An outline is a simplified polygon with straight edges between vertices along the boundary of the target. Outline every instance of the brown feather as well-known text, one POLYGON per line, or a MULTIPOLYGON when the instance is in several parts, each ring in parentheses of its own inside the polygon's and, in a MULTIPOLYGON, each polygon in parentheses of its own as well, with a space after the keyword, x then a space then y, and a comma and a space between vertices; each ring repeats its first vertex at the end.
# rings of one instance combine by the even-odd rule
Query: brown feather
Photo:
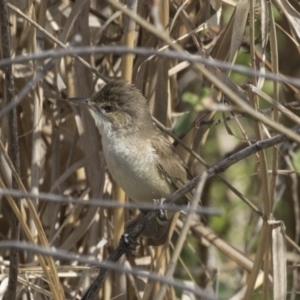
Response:
MULTIPOLYGON (((159 169, 164 175, 166 177, 170 179, 176 190, 182 188, 188 181, 192 179, 192 177, 186 165, 180 156, 176 151, 176 148, 163 136, 161 132, 157 132, 157 134, 152 137, 152 146, 157 155, 158 160, 157 165, 159 169)), ((187 200, 191 200, 193 194, 189 193, 185 196, 187 200)))

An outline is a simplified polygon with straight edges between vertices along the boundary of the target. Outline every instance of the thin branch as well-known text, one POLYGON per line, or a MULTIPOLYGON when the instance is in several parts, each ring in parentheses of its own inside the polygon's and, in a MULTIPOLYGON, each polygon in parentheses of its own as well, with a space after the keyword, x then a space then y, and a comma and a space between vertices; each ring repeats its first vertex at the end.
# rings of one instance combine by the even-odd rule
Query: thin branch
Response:
POLYGON ((284 83, 289 83, 299 88, 300 88, 300 80, 296 77, 281 75, 280 76, 270 72, 266 72, 263 74, 259 71, 240 65, 235 65, 219 60, 202 57, 198 55, 192 55, 184 53, 179 53, 175 51, 164 52, 150 48, 138 47, 133 48, 133 49, 122 46, 97 46, 93 47, 87 46, 89 47, 73 47, 62 49, 58 49, 50 50, 35 54, 31 54, 26 56, 18 56, 12 59, 4 59, 0 61, 0 69, 12 64, 21 64, 33 60, 45 60, 51 58, 60 58, 66 56, 100 54, 118 54, 122 55, 127 54, 134 54, 149 57, 153 55, 173 59, 177 59, 180 61, 187 61, 191 63, 200 63, 206 66, 215 67, 221 70, 236 72, 245 75, 258 77, 259 76, 271 80, 284 83))
POLYGON ((68 251, 49 248, 38 246, 28 243, 16 241, 0 241, 0 250, 14 249, 20 251, 29 251, 38 254, 52 257, 58 259, 69 261, 76 261, 80 263, 90 265, 128 274, 130 274, 144 278, 148 278, 150 280, 159 282, 173 286, 184 291, 192 292, 195 296, 202 297, 209 300, 218 300, 214 295, 209 295, 205 292, 198 288, 198 289, 191 288, 180 281, 175 279, 169 280, 154 273, 146 273, 142 270, 137 268, 133 268, 129 269, 124 267, 120 268, 120 265, 109 261, 103 262, 99 262, 99 260, 95 260, 93 257, 84 255, 79 255, 68 251))
MULTIPOLYGON (((209 178, 224 171, 229 167, 239 161, 251 155, 267 148, 271 147, 275 145, 290 140, 284 135, 280 134, 268 139, 263 140, 256 143, 232 155, 225 159, 221 162, 212 167, 207 170, 208 175, 208 179, 209 178)), ((196 187, 197 184, 201 177, 201 174, 192 180, 185 185, 185 186, 166 198, 166 203, 170 202, 171 203, 175 202, 196 187)), ((300 129, 298 129, 293 133, 300 134, 300 129)))
MULTIPOLYGON (((6 189, 0 188, 0 196, 7 196, 9 195, 15 198, 22 198, 37 199, 40 201, 46 201, 55 203, 60 204, 69 204, 85 206, 90 206, 102 208, 117 209, 121 208, 132 209, 140 209, 149 210, 153 209, 153 204, 145 204, 139 205, 138 203, 128 202, 121 204, 117 202, 110 199, 109 200, 101 199, 89 199, 88 201, 84 200, 76 199, 69 198, 55 194, 47 193, 40 192, 39 194, 23 192, 19 190, 10 189, 6 189)), ((177 212, 181 211, 185 213, 196 213, 202 215, 222 215, 223 213, 222 209, 218 208, 210 207, 204 207, 192 208, 184 206, 176 205, 177 206, 171 205, 163 204, 161 208, 172 211, 177 212)))

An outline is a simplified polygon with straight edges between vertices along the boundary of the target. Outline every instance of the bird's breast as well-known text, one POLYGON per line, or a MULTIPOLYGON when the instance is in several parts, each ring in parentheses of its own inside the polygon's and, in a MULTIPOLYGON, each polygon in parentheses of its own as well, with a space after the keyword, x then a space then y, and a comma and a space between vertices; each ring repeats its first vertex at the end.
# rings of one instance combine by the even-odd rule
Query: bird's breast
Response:
POLYGON ((153 199, 159 199, 163 197, 166 197, 175 190, 165 177, 161 173, 157 167, 156 156, 157 155, 151 145, 150 139, 141 144, 140 141, 136 142, 131 139, 118 139, 115 143, 102 137, 103 150, 107 166, 113 178, 133 201, 140 203, 152 203, 153 199))

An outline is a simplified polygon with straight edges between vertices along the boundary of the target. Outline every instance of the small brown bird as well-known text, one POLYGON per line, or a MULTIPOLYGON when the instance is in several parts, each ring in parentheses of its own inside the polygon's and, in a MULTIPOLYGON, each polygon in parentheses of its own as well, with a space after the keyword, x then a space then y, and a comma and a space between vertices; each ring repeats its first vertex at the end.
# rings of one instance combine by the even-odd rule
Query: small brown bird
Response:
MULTIPOLYGON (((102 137, 103 152, 108 169, 114 179, 132 200, 140 205, 144 203, 151 204, 155 200, 164 198, 183 186, 191 177, 185 164, 176 151, 175 147, 165 138, 163 134, 153 123, 146 99, 135 86, 122 80, 114 80, 109 82, 97 93, 89 99, 81 99, 79 103, 87 106, 102 137)), ((169 229, 174 213, 171 212, 169 220, 163 221, 157 218, 146 227, 142 235, 148 238, 149 243, 155 245, 164 244, 168 238, 169 229)), ((185 202, 191 198, 189 193, 183 201, 185 202)), ((129 221, 130 226, 134 223, 129 221)))

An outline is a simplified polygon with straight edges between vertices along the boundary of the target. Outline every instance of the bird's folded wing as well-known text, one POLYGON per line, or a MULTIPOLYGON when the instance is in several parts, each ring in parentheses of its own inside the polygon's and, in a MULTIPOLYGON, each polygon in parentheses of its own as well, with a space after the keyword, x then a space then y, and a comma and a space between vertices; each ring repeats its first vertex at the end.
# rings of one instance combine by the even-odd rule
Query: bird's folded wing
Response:
MULTIPOLYGON (((165 138, 161 134, 157 134, 152 140, 152 146, 154 150, 157 155, 157 167, 163 174, 168 180, 168 177, 176 189, 179 189, 185 185, 192 177, 186 165, 182 159, 176 151, 175 147, 165 138)), ((189 192, 186 196, 186 200, 191 200, 192 196, 189 192)))

